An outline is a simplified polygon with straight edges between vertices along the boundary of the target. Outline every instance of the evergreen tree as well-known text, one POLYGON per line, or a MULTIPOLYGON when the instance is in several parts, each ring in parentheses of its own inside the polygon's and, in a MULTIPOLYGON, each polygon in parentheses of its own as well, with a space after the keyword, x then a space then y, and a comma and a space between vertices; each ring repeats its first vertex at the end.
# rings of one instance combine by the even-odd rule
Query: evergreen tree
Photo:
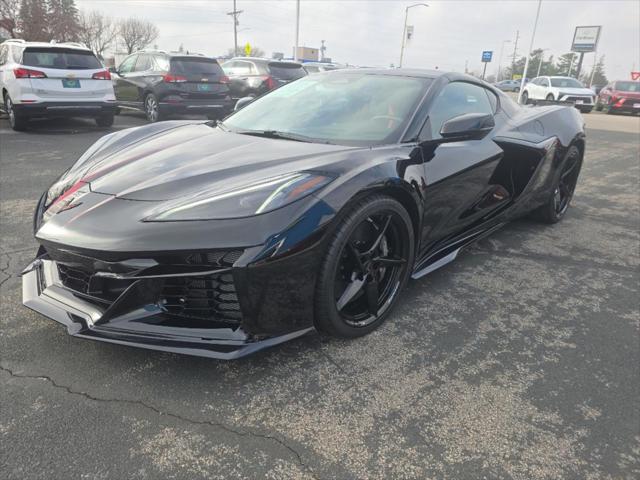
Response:
POLYGON ((572 52, 561 55, 558 59, 556 65, 556 74, 563 76, 571 76, 571 73, 575 72, 577 62, 577 58, 573 57, 578 55, 572 52), (573 64, 572 69, 571 67, 572 72, 569 72, 569 67, 573 64))
POLYGON ((79 32, 80 28, 78 18, 78 12, 74 0, 48 0, 49 32, 50 38, 59 42, 74 41, 78 40, 79 32))
POLYGON ((49 41, 47 10, 47 6, 45 0, 22 0, 20 8, 20 21, 19 21, 21 36, 24 40, 31 41, 49 41))

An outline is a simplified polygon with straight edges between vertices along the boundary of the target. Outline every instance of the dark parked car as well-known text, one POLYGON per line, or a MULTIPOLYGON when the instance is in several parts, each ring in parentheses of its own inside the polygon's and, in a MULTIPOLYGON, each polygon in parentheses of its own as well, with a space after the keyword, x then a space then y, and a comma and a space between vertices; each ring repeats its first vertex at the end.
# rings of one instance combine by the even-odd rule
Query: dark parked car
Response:
POLYGON ((262 96, 220 122, 166 122, 120 131, 101 138, 40 198, 34 218, 35 237, 40 245, 36 260, 23 271, 23 304, 65 325, 73 336, 160 350, 230 359, 318 330, 340 337, 352 338, 368 334, 384 322, 409 279, 421 277, 454 260, 463 248, 516 218, 532 212, 541 222, 556 223, 566 215, 578 178, 585 148, 584 122, 576 108, 555 105, 523 108, 498 90, 468 75, 420 70, 340 70, 309 76, 262 96))
POLYGON ((281 61, 250 57, 237 57, 224 62, 222 66, 230 81, 231 96, 235 99, 246 97, 256 97, 287 83, 308 75, 301 63, 286 61, 281 61))
POLYGON ((596 100, 595 110, 603 110, 609 114, 623 112, 640 114, 640 81, 620 80, 610 83, 601 90, 596 100))
POLYGON ((221 119, 234 107, 229 90, 229 81, 221 67, 215 59, 197 55, 176 54, 161 52, 137 52, 124 59, 117 69, 111 69, 116 99, 120 108, 131 108, 144 111, 148 120, 154 122, 161 120, 169 115, 178 114, 205 114, 211 119, 221 119))

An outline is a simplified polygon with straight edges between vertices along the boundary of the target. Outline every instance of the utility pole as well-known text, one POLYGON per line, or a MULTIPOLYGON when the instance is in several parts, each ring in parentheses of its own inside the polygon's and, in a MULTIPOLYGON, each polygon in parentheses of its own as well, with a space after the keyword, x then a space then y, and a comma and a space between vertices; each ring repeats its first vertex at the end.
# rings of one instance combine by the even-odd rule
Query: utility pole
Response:
POLYGON ((237 35, 237 27, 239 23, 237 17, 244 11, 242 10, 237 10, 236 5, 236 0, 233 0, 233 12, 228 12, 227 15, 232 16, 233 16, 234 26, 234 57, 237 56, 238 52, 237 35))
POLYGON ((499 59, 498 64, 498 69, 496 75, 496 81, 500 81, 501 79, 501 67, 504 49, 505 44, 512 42, 509 40, 503 40, 500 51, 499 59))
POLYGON ((528 72, 529 62, 534 43, 541 6, 542 0, 538 0, 537 12, 535 19, 529 48, 526 55, 526 59, 523 73, 521 81, 520 90, 518 94, 518 103, 521 103, 521 98, 525 83, 525 79, 528 72))
POLYGON ((511 75, 512 79, 515 72, 516 59, 517 53, 517 49, 519 37, 519 30, 517 30, 516 35, 512 60, 512 64, 511 75))
POLYGON ((295 36, 294 57, 294 61, 298 61, 299 38, 299 29, 300 7, 300 0, 296 0, 296 13, 295 36))
POLYGON ((419 4, 410 5, 405 8, 405 14, 402 43, 400 55, 400 59, 399 63, 398 68, 402 68, 403 58, 405 46, 405 42, 407 34, 407 27, 408 13, 409 9, 420 6, 428 7, 428 5, 423 3, 417 3, 419 4))

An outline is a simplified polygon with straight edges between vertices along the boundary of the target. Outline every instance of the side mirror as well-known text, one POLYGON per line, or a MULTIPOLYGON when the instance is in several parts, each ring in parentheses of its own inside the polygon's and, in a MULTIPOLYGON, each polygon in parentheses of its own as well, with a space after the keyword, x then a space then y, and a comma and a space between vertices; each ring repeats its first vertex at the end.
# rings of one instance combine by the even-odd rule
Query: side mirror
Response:
POLYGON ((481 113, 468 113, 450 119, 443 124, 440 133, 443 142, 459 141, 468 140, 481 139, 495 127, 494 115, 481 113))
POLYGON ((118 72, 116 67, 114 66, 112 66, 108 68, 108 71, 111 73, 117 74, 118 72))
POLYGON ((255 100, 255 97, 241 97, 236 103, 233 111, 237 111, 243 108, 254 100, 255 100))

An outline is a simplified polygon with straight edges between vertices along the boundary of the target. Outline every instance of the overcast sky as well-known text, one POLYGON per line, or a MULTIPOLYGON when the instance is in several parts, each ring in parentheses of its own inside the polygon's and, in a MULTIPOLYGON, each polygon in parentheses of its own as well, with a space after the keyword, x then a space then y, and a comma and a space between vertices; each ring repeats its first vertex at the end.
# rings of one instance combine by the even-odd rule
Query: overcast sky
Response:
MULTIPOLYGON (((505 44, 502 66, 506 65, 508 56, 513 54, 516 31, 521 32, 517 51, 523 55, 529 47, 538 0, 511 0, 495 1, 473 0, 425 0, 429 7, 416 7, 409 11, 409 24, 415 27, 414 37, 406 47, 404 66, 463 71, 467 60, 470 70, 481 70, 481 50, 494 50, 494 59, 487 69, 487 74, 496 72, 503 40, 511 40, 505 44)), ((300 44, 319 48, 321 40, 325 40, 327 56, 338 62, 370 66, 387 66, 398 63, 399 58, 405 7, 418 2, 398 0, 302 0, 300 18, 300 44)), ((603 25, 598 54, 604 54, 607 77, 627 79, 632 68, 640 70, 640 0, 543 0, 534 47, 549 49, 544 53, 558 55, 569 51, 575 25, 603 25)), ((115 17, 137 16, 154 22, 161 30, 157 43, 159 49, 176 50, 182 43, 186 49, 210 55, 221 55, 233 46, 233 21, 226 13, 233 10, 233 0, 76 0, 82 10, 98 10, 115 17)), ((296 0, 237 0, 237 8, 244 11, 239 17, 239 45, 250 43, 263 49, 269 57, 275 51, 291 55, 294 42, 296 0)), ((586 54, 585 66, 590 69, 593 64, 593 54, 586 54)))

